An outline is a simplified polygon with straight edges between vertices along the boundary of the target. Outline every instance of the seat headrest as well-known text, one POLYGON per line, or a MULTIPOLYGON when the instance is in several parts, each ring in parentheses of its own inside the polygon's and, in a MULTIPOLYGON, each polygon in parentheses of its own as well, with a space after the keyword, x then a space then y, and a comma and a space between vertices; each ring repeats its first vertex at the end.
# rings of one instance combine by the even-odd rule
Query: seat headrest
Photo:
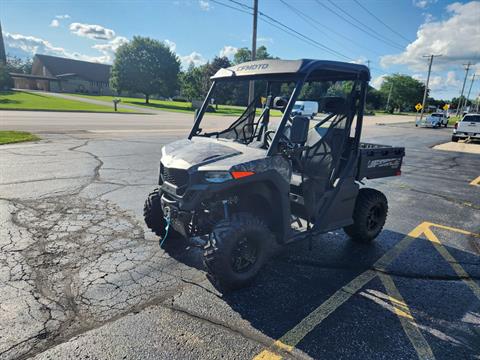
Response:
POLYGON ((341 114, 346 113, 347 109, 347 103, 345 98, 341 97, 337 97, 331 96, 333 97, 323 97, 320 102, 320 112, 327 113, 341 114))

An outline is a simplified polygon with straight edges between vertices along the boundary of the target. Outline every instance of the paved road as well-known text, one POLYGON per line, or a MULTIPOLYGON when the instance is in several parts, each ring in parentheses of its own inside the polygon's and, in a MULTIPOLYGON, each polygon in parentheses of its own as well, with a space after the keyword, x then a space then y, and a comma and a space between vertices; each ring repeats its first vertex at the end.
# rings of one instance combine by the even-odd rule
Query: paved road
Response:
MULTIPOLYGON (((431 146, 448 140, 451 129, 415 129, 410 123, 387 117, 368 119, 363 135, 365 141, 406 146, 407 154, 402 177, 372 181, 367 185, 382 190, 389 198, 389 217, 385 229, 374 245, 364 246, 351 243, 341 230, 319 236, 310 252, 306 243, 292 244, 269 264, 253 286, 227 295, 219 294, 206 279, 199 251, 193 250, 168 254, 158 248, 158 240, 142 225, 141 212, 145 196, 156 183, 161 145, 184 135, 191 124, 191 117, 183 114, 143 115, 0 112, 0 127, 39 131, 42 142, 0 146, 0 359, 87 359, 187 359, 210 358, 215 359, 342 358, 346 359, 475 358, 480 354, 480 284, 479 239, 471 234, 480 232, 480 187, 469 184, 480 175, 480 158, 476 155, 435 150, 431 146)), ((227 119, 216 117, 212 126, 217 126, 227 119)))

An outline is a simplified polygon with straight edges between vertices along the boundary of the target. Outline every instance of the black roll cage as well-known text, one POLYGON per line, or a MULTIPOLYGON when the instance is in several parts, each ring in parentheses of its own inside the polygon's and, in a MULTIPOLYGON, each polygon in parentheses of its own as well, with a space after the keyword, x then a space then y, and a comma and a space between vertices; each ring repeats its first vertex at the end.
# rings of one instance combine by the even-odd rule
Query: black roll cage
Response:
MULTIPOLYGON (((275 133, 267 152, 267 156, 271 156, 277 153, 278 149, 278 145, 290 116, 291 111, 297 99, 304 84, 310 81, 354 81, 351 97, 357 85, 360 84, 359 103, 356 112, 357 117, 353 147, 353 153, 357 154, 359 146, 363 121, 363 116, 367 87, 370 75, 367 67, 345 63, 345 67, 357 66, 360 70, 353 72, 346 72, 328 68, 325 64, 333 64, 342 66, 342 63, 319 61, 312 61, 307 64, 305 72, 281 74, 264 74, 260 73, 244 76, 235 76, 235 71, 228 69, 222 69, 218 72, 227 71, 232 72, 232 76, 219 77, 216 75, 212 77, 213 82, 197 115, 193 126, 188 138, 189 140, 194 136, 198 136, 201 122, 208 106, 212 95, 217 83, 221 81, 250 80, 267 80, 267 96, 269 95, 271 84, 275 82, 295 82, 295 87, 291 94, 275 133)), ((349 118, 349 129, 355 113, 348 114, 349 118)), ((246 66, 240 63, 239 67, 246 66)), ((245 64, 258 63, 258 62, 245 63, 245 64)))

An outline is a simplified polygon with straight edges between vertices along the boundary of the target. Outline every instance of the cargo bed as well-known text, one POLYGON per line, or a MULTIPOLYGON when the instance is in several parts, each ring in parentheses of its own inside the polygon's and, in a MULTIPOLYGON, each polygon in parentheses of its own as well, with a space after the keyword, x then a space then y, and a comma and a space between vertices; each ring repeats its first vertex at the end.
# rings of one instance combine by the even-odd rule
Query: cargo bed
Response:
POLYGON ((358 168, 356 179, 358 180, 367 179, 372 179, 400 175, 402 162, 405 155, 405 147, 394 147, 386 145, 367 143, 360 143, 360 150, 358 168))

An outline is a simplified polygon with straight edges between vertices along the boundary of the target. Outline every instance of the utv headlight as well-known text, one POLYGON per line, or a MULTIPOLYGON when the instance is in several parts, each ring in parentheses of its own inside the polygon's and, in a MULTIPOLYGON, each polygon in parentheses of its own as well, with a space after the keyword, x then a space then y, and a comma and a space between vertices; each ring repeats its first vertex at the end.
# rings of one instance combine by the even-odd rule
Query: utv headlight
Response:
POLYGON ((232 179, 232 175, 228 172, 224 171, 209 171, 211 172, 206 172, 204 176, 206 181, 213 183, 222 183, 224 182, 232 179))

